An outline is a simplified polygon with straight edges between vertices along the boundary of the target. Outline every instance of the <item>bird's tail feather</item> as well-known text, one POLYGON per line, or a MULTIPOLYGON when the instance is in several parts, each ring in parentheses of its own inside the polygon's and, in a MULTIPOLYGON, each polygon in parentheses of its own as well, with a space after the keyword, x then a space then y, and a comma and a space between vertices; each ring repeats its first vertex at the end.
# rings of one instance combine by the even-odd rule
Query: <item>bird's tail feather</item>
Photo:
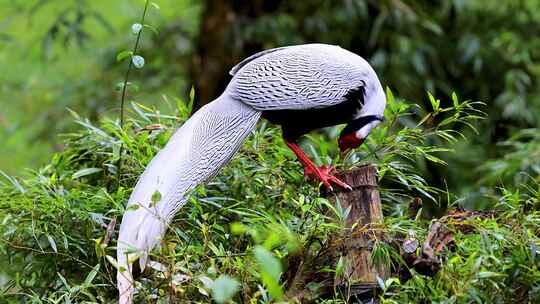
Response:
POLYGON ((149 251, 157 245, 164 234, 168 224, 187 199, 187 192, 215 175, 231 158, 239 148, 246 137, 254 128, 261 114, 260 112, 230 97, 225 93, 219 98, 200 109, 173 135, 167 144, 152 160, 140 178, 130 198, 121 223, 117 247, 118 272, 117 277, 121 304, 131 303, 133 299, 133 280, 131 264, 138 258, 142 270, 145 265, 149 251))

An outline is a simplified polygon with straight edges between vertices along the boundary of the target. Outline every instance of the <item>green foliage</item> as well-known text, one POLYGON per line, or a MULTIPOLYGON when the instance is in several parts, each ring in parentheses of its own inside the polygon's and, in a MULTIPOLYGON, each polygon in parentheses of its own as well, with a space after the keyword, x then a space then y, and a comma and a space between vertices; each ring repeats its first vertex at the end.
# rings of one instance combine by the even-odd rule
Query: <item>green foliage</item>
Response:
MULTIPOLYGON (((377 72, 383 84, 391 87, 401 98, 422 103, 424 108, 452 106, 452 94, 454 90, 466 99, 483 101, 487 106, 482 109, 488 117, 479 127, 479 132, 466 131, 468 140, 461 140, 455 143, 456 154, 444 156, 443 160, 454 165, 446 167, 431 165, 420 168, 427 182, 439 188, 446 188, 464 197, 463 203, 468 208, 488 208, 489 202, 480 198, 485 194, 480 181, 485 178, 486 171, 481 169, 481 164, 487 159, 504 158, 508 151, 506 146, 498 143, 508 139, 524 128, 538 128, 540 113, 540 90, 537 82, 540 75, 538 35, 533 35, 540 27, 539 0, 508 0, 494 1, 476 0, 420 1, 276 1, 267 7, 231 4, 231 10, 247 17, 235 19, 227 33, 235 41, 233 54, 249 55, 254 44, 261 49, 285 45, 314 42, 336 44, 366 58, 377 72), (426 90, 438 96, 445 96, 438 105, 434 99, 424 99, 426 90), (250 6, 250 14, 246 14, 245 6, 250 6), (259 18, 251 18, 251 11, 259 18)), ((211 5, 206 13, 211 15, 211 5)))
POLYGON ((486 174, 484 182, 495 185, 500 184, 508 184, 516 186, 526 182, 530 179, 540 181, 540 129, 524 129, 517 132, 507 140, 500 143, 499 146, 509 152, 504 157, 499 159, 489 160, 482 166, 486 174))
POLYGON ((540 238, 535 233, 538 229, 540 215, 537 210, 540 199, 540 192, 514 196, 506 196, 500 199, 495 215, 486 219, 471 219, 458 224, 472 226, 475 232, 465 234, 458 231, 454 232, 456 246, 451 251, 447 250, 442 268, 433 279, 414 273, 412 279, 406 282, 391 281, 391 286, 384 294, 382 303, 417 303, 423 301, 454 303, 474 302, 481 303, 537 303, 540 299, 540 274, 537 267, 540 266, 539 251, 540 238), (536 207, 533 212, 531 209, 533 203, 536 207))
POLYGON ((279 283, 279 279, 281 274, 282 268, 279 260, 273 257, 271 253, 263 247, 258 246, 254 248, 254 257, 258 265, 261 278, 261 280, 268 290, 270 295, 277 300, 281 300, 283 296, 283 292, 279 283))
MULTIPOLYGON (((0 143, 0 169, 11 175, 21 176, 26 168, 36 168, 46 163, 52 153, 63 150, 62 140, 57 134, 73 131, 74 127, 66 109, 72 109, 94 122, 106 117, 117 118, 119 111, 117 85, 125 76, 125 66, 116 62, 116 54, 133 46, 132 24, 139 20, 144 3, 139 1, 123 0, 113 2, 106 0, 15 0, 3 2, 0 12, 0 66, 4 67, 0 76, 0 143), (59 29, 54 36, 50 34, 55 25, 59 29), (9 39, 2 39, 6 35, 9 39)), ((161 97, 188 91, 191 85, 186 78, 185 66, 189 59, 188 55, 194 46, 188 38, 197 30, 199 5, 191 0, 174 1, 158 0, 160 11, 151 2, 147 20, 152 26, 144 25, 145 36, 139 48, 146 61, 144 69, 133 72, 128 86, 129 96, 127 102, 144 100, 146 104, 160 106, 166 103, 161 97), (183 29, 173 40, 158 47, 150 41, 157 39, 153 27, 171 31, 168 26, 177 26, 183 29), (176 42, 182 38, 182 49, 176 49, 176 42), (144 81, 144 93, 136 89, 144 81), (158 72, 166 69, 170 71, 168 75, 158 72)))
MULTIPOLYGON (((186 120, 188 103, 180 100, 171 104, 170 115, 133 103, 134 115, 122 130, 117 122, 105 119, 99 126, 73 114, 80 131, 64 135, 66 150, 54 156, 49 164, 21 179, 6 176, 0 181, 1 241, 3 287, 0 299, 9 303, 28 302, 110 302, 116 298, 113 240, 117 232, 109 223, 122 214, 129 192, 147 163, 165 143, 178 123, 186 120), (122 187, 115 191, 116 163, 121 142, 126 148, 122 187), (159 124, 160 129, 147 128, 159 124)), ((327 247, 331 235, 340 236, 347 211, 321 197, 316 188, 304 181, 300 168, 293 155, 282 143, 279 130, 262 122, 228 166, 205 187, 199 187, 171 225, 161 248, 151 255, 149 267, 139 280, 137 301, 153 301, 170 297, 178 301, 210 302, 212 298, 219 303, 237 302, 241 299, 257 302, 274 302, 284 299, 291 279, 286 276, 296 256, 315 256, 327 247)), ((540 189, 537 183, 525 189, 508 187, 503 195, 490 198, 498 213, 488 219, 470 219, 468 223, 476 229, 472 234, 455 233, 456 249, 446 251, 442 270, 434 279, 415 273, 407 282, 395 277, 379 283, 384 286, 383 303, 397 303, 436 300, 453 302, 484 301, 504 302, 517 296, 520 300, 533 302, 539 298, 538 246, 540 242, 536 233, 540 226, 539 201, 540 189)), ((453 195, 432 187, 416 171, 426 163, 439 163, 453 141, 461 135, 453 131, 461 124, 469 125, 479 118, 476 103, 455 99, 453 107, 440 107, 432 112, 409 106, 390 94, 387 119, 371 136, 363 148, 345 158, 342 166, 348 167, 359 160, 378 163, 383 200, 387 208, 384 230, 390 243, 410 233, 423 242, 429 222, 419 217, 414 221, 401 216, 410 197, 421 195, 435 199, 453 199, 453 195), (443 116, 437 124, 429 120, 439 115, 443 116)), ((338 133, 337 128, 331 128, 301 144, 307 147, 316 142, 318 148, 311 149, 321 161, 340 158, 334 142, 338 133)), ((392 244, 382 240, 375 245, 374 260, 404 268, 402 259, 392 244)), ((314 271, 322 276, 342 271, 339 265, 326 264, 320 261, 314 271)), ((316 292, 322 286, 314 282, 309 287, 316 292)), ((347 295, 336 294, 334 300, 340 302, 347 295)))
POLYGON ((240 284, 234 279, 226 275, 221 275, 217 280, 213 282, 212 287, 212 291, 213 299, 218 303, 224 303, 231 300, 237 291, 240 284))

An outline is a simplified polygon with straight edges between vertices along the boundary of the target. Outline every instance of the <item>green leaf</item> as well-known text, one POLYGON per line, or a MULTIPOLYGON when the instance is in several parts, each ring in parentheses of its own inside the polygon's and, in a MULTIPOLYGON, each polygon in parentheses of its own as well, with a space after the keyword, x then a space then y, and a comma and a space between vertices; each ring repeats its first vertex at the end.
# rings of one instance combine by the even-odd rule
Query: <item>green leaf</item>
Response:
POLYGON ((71 288, 67 282, 67 281, 58 271, 57 274, 59 277, 63 285, 69 290, 71 289, 71 288))
POLYGON ((208 288, 212 288, 210 287, 212 286, 214 281, 210 278, 206 276, 203 276, 199 277, 199 280, 203 283, 204 287, 208 288))
POLYGON ((131 211, 129 210, 133 211, 139 209, 141 206, 138 204, 133 204, 129 206, 128 207, 126 210, 127 211, 131 211))
POLYGON ((119 266, 115 258, 109 255, 106 255, 105 257, 113 267, 117 269, 121 272, 125 271, 125 268, 124 270, 120 269, 119 270, 119 266))
POLYGON ((154 27, 148 24, 144 24, 143 26, 148 29, 152 31, 153 33, 157 35, 159 34, 158 30, 154 27))
POLYGON ((426 159, 427 159, 432 162, 444 165, 447 165, 447 163, 443 160, 435 156, 429 154, 425 154, 426 159))
POLYGON ((216 280, 215 280, 211 286, 212 295, 214 299, 217 303, 224 303, 232 299, 237 292, 239 288, 239 283, 233 278, 227 275, 222 275, 216 280))
POLYGON ((494 277, 500 277, 505 275, 503 274, 494 272, 486 271, 481 271, 483 272, 478 272, 477 277, 477 278, 482 279, 484 279, 494 277))
POLYGON ((387 85, 386 89, 386 93, 387 101, 389 104, 393 104, 395 101, 394 96, 390 88, 387 85))
POLYGON ((338 277, 342 275, 344 270, 344 261, 343 256, 340 256, 340 257, 337 263, 335 271, 335 277, 338 277))
POLYGON ((192 86, 189 93, 190 106, 191 106, 194 100, 195 96, 195 90, 194 86, 192 86))
MULTIPOLYGON (((131 82, 127 82, 125 85, 126 85, 126 89, 129 89, 130 91, 135 93, 139 91, 140 88, 139 87, 136 83, 131 82)), ((122 81, 123 82, 119 82, 115 85, 115 89, 117 92, 121 92, 122 91, 124 87, 124 82, 122 81)))
POLYGON ((432 106, 434 112, 438 112, 440 108, 440 100, 436 100, 434 96, 429 92, 428 93, 429 100, 432 106))
POLYGON ((259 265, 260 273, 263 284, 267 287, 270 294, 273 297, 278 300, 281 300, 283 296, 283 291, 279 283, 279 279, 282 271, 282 267, 280 261, 274 257, 272 253, 261 246, 256 246, 254 249, 254 253, 255 259, 259 265))
POLYGON ((417 125, 417 127, 418 127, 424 124, 427 120, 431 118, 432 113, 427 113, 429 114, 425 115, 417 125))
POLYGON ((72 178, 75 179, 89 175, 94 174, 98 172, 100 172, 103 170, 100 168, 87 168, 79 170, 73 174, 72 178))
POLYGON ((84 284, 85 285, 90 285, 94 279, 98 272, 100 268, 100 264, 98 263, 97 265, 93 267, 93 268, 88 274, 85 279, 84 284))
POLYGON ((162 196, 160 192, 156 190, 152 195, 151 199, 152 201, 152 206, 156 206, 159 201, 161 200, 162 196))
POLYGON ((459 107, 459 102, 457 94, 454 92, 453 92, 451 97, 453 102, 453 104, 455 108, 459 107))
POLYGON ((102 238, 98 238, 94 240, 94 246, 95 252, 98 258, 99 258, 103 255, 102 252, 102 245, 101 247, 102 242, 102 238))
POLYGON ((127 58, 132 56, 133 54, 133 52, 131 51, 125 50, 117 54, 116 58, 117 62, 119 62, 127 58))
POLYGON ((144 111, 141 106, 141 105, 135 102, 131 102, 131 105, 135 112, 143 119, 148 123, 151 123, 152 121, 144 111))
POLYGON ((57 249, 56 243, 54 239, 51 235, 47 235, 47 237, 52 249, 57 253, 58 252, 57 249))
POLYGON ((249 232, 249 228, 243 224, 238 222, 235 222, 230 225, 230 229, 233 234, 238 235, 246 233, 248 230, 249 232))
POLYGON ((25 190, 17 180, 15 177, 10 176, 1 170, 0 171, 0 175, 1 175, 9 181, 15 189, 17 189, 20 193, 24 194, 26 192, 25 190))

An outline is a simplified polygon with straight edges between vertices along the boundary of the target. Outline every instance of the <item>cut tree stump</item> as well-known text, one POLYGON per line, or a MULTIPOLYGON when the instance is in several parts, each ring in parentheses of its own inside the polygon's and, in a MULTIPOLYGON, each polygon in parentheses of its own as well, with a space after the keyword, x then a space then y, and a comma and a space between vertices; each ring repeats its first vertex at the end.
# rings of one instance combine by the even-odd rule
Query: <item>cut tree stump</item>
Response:
POLYGON ((377 277, 385 280, 389 275, 389 269, 382 265, 373 265, 371 258, 373 244, 376 239, 382 240, 382 233, 378 226, 383 223, 383 218, 381 202, 378 187, 376 166, 367 165, 349 171, 339 172, 335 176, 352 187, 352 191, 341 189, 336 189, 331 193, 324 193, 334 206, 337 198, 343 210, 351 209, 345 221, 345 232, 334 242, 341 243, 342 254, 344 268, 342 274, 335 279, 334 285, 350 297, 364 298, 373 296, 378 288, 377 277))

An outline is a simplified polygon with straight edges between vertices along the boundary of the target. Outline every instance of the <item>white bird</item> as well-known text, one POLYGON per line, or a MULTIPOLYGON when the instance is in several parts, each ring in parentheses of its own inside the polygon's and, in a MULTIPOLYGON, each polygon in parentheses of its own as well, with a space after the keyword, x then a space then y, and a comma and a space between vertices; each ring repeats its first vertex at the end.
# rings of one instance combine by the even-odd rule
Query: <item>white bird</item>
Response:
POLYGON ((238 150, 261 116, 273 123, 281 125, 285 142, 293 151, 304 166, 304 174, 318 177, 331 190, 331 183, 347 188, 346 184, 333 176, 331 167, 317 167, 300 148, 296 142, 301 136, 315 129, 347 123, 338 140, 341 151, 352 149, 361 145, 372 129, 382 121, 386 102, 385 93, 374 70, 363 58, 338 46, 322 44, 306 44, 272 49, 252 55, 235 66, 230 72, 233 77, 224 92, 215 100, 203 107, 178 129, 163 149, 155 156, 139 179, 129 200, 121 223, 117 247, 119 303, 132 303, 134 293, 132 270, 132 264, 138 257, 141 271, 145 268, 149 251, 159 243, 176 212, 186 203, 189 191, 217 174, 238 150), (157 191, 161 196, 158 202, 153 202, 152 197, 157 191))

